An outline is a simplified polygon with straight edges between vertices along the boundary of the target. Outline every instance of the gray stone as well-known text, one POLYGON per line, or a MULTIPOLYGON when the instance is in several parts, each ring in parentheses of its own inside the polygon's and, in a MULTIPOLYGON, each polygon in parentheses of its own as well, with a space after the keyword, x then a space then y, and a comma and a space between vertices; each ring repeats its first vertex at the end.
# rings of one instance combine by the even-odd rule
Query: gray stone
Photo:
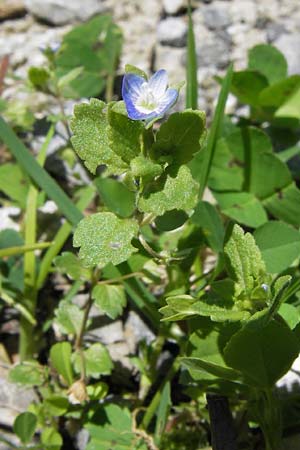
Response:
POLYGON ((149 344, 155 339, 155 335, 153 333, 141 318, 138 314, 133 311, 130 311, 124 327, 124 335, 130 349, 130 352, 133 353, 136 351, 137 346, 140 341, 145 340, 149 344))
POLYGON ((75 446, 77 450, 85 450, 87 446, 89 439, 89 432, 85 429, 81 429, 77 434, 75 438, 75 446))
POLYGON ((230 60, 230 56, 231 42, 230 36, 225 32, 221 32, 223 33, 215 34, 211 33, 206 40, 200 41, 200 44, 197 50, 198 61, 199 67, 208 66, 212 66, 221 69, 225 68, 228 64, 230 60))
POLYGON ((186 8, 187 4, 186 0, 163 0, 163 5, 164 9, 167 14, 172 15, 176 14, 182 10, 186 8))
POLYGON ((16 417, 19 413, 24 412, 33 401, 37 400, 36 394, 32 388, 25 388, 16 384, 8 382, 8 370, 0 367, 0 424, 7 427, 11 427, 16 417))
POLYGON ((187 24, 182 18, 178 17, 171 17, 160 22, 157 29, 157 34, 158 40, 161 44, 165 45, 169 45, 175 47, 184 47, 186 43, 187 31, 187 24))
POLYGON ((289 34, 283 34, 273 43, 285 56, 287 60, 288 64, 288 68, 289 74, 300 74, 300 33, 291 35, 289 34))
POLYGON ((25 5, 29 12, 30 12, 37 17, 55 25, 59 25, 69 23, 73 23, 79 21, 85 21, 97 14, 105 11, 108 7, 106 0, 85 0, 84 4, 81 0, 74 0, 70 1, 62 0, 25 0, 25 5))
POLYGON ((221 1, 217 1, 212 4, 204 8, 203 9, 204 22, 206 26, 210 29, 214 30, 218 30, 223 29, 230 25, 231 19, 228 9, 228 5, 221 1))
POLYGON ((280 23, 272 23, 268 24, 266 29, 267 33, 267 41, 270 43, 272 43, 277 39, 283 34, 287 31, 284 25, 280 23))

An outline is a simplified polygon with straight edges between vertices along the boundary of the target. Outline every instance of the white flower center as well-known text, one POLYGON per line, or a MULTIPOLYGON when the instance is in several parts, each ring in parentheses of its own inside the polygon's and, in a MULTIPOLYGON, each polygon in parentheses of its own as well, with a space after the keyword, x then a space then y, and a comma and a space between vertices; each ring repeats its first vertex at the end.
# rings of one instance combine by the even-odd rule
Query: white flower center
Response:
POLYGON ((142 84, 140 94, 137 100, 135 105, 137 110, 142 113, 148 113, 154 111, 159 105, 159 101, 160 99, 156 96, 155 95, 152 90, 149 86, 147 82, 146 82, 142 84))

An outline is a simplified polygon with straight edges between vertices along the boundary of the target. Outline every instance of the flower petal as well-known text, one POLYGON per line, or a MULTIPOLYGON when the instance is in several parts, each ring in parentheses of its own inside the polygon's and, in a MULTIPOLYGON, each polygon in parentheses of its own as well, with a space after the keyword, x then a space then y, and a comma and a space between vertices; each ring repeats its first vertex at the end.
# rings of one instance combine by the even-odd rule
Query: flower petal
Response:
POLYGON ((173 88, 168 88, 164 96, 161 100, 158 107, 155 111, 156 112, 156 116, 160 116, 165 114, 176 102, 179 94, 178 90, 177 90, 173 88))
POLYGON ((126 98, 130 98, 133 100, 131 101, 136 101, 139 96, 141 92, 141 87, 145 82, 144 78, 141 77, 135 74, 129 73, 124 75, 122 85, 122 95, 125 102, 126 104, 126 98))
POLYGON ((163 96, 165 94, 167 87, 168 83, 168 79, 167 72, 162 69, 158 71, 149 79, 148 85, 149 87, 152 91, 154 96, 158 98, 163 96))

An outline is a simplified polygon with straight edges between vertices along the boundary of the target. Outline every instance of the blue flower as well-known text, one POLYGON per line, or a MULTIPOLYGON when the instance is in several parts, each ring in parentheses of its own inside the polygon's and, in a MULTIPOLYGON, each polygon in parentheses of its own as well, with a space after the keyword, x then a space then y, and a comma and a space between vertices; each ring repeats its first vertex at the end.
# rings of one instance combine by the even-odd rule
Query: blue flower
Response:
POLYGON ((168 77, 165 70, 159 70, 147 81, 141 76, 132 73, 128 73, 124 75, 122 87, 122 95, 125 103, 129 118, 136 120, 143 120, 150 121, 156 118, 162 117, 175 103, 178 97, 178 90, 172 88, 168 88, 168 77))

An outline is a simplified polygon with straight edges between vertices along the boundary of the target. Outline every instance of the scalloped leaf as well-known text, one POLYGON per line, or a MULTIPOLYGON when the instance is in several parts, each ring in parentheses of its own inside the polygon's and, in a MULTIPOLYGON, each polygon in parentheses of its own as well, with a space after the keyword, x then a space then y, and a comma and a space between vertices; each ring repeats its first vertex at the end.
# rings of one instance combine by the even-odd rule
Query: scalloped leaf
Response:
POLYGON ((76 247, 81 247, 78 256, 84 260, 85 265, 90 266, 97 265, 104 266, 109 263, 117 265, 127 260, 131 254, 138 250, 131 245, 132 238, 138 234, 139 227, 136 221, 129 219, 120 219, 112 213, 108 212, 104 212, 91 215, 81 220, 76 229, 74 234, 73 245, 76 247))
POLYGON ((109 138, 109 145, 113 150, 125 163, 129 164, 131 160, 140 154, 141 152, 142 134, 144 130, 144 124, 140 121, 135 121, 128 118, 124 102, 120 101, 111 105, 108 110, 108 121, 110 126, 108 134, 109 138))
POLYGON ((74 107, 74 115, 71 121, 71 128, 74 134, 71 140, 74 148, 79 157, 83 160, 87 168, 94 174, 98 166, 102 164, 116 168, 115 172, 123 172, 126 166, 110 147, 108 137, 108 124, 107 115, 104 111, 106 104, 100 100, 91 98, 90 103, 83 103, 74 107))
POLYGON ((156 159, 159 157, 172 157, 172 164, 180 165, 188 163, 201 148, 201 142, 205 132, 205 113, 202 111, 189 109, 182 112, 178 112, 171 114, 167 121, 162 124, 156 136, 156 141, 153 147, 153 153, 156 159))
POLYGON ((139 210, 146 213, 153 213, 158 216, 162 215, 166 212, 174 209, 183 210, 190 210, 194 208, 197 202, 198 198, 199 187, 198 183, 194 180, 188 167, 184 166, 181 166, 176 174, 172 171, 167 172, 161 176, 158 180, 151 185, 149 191, 140 198, 138 205, 139 210))

